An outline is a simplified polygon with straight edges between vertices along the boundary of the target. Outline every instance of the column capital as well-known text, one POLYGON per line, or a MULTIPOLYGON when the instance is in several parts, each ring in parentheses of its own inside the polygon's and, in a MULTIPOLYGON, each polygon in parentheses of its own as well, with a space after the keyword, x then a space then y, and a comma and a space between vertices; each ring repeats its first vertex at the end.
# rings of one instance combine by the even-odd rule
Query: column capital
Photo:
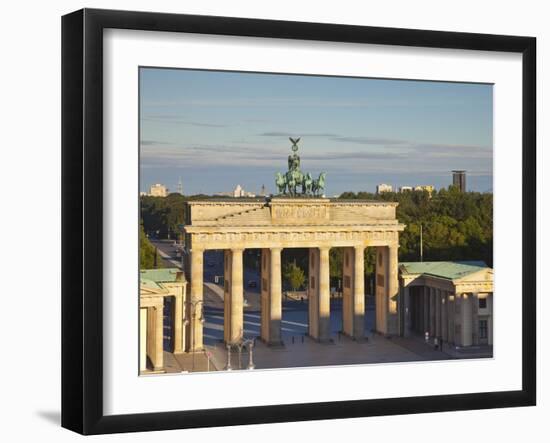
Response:
POLYGON ((240 248, 236 247, 238 248, 232 248, 230 249, 232 253, 242 253, 244 250, 244 248, 240 248))
POLYGON ((330 246, 319 246, 318 248, 320 252, 329 252, 331 248, 330 246))
POLYGON ((366 246, 362 244, 358 244, 353 246, 353 248, 356 250, 363 250, 363 252, 366 248, 366 246))
POLYGON ((276 247, 270 247, 266 249, 270 249, 268 250, 273 251, 281 252, 283 248, 279 246, 274 246, 276 247))

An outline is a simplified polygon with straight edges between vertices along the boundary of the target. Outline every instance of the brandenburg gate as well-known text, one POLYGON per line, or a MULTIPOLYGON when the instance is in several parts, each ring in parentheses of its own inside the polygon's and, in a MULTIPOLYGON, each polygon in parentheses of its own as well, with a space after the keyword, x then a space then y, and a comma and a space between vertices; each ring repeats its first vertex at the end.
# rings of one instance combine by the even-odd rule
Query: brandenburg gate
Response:
MULTIPOLYGON (((319 196, 324 187, 325 173, 321 173, 318 179, 301 172, 297 144, 299 140, 291 139, 293 153, 288 158, 288 173, 275 176, 280 196, 262 199, 212 199, 187 201, 184 228, 187 257, 185 269, 190 285, 190 308, 203 303, 203 258, 205 250, 224 250, 224 339, 227 344, 234 344, 243 339, 243 250, 248 249, 261 249, 261 339, 271 345, 281 344, 282 296, 281 253, 284 248, 309 248, 309 266, 307 292, 309 314, 308 329, 310 337, 321 342, 330 340, 330 307, 329 252, 331 248, 344 248, 343 273, 343 332, 351 338, 360 339, 364 336, 365 313, 364 264, 365 248, 376 247, 376 282, 375 286, 376 330, 385 336, 398 334, 398 235, 405 227, 396 220, 396 202, 327 199, 319 196)), ((201 317, 186 315, 193 320, 188 323, 186 350, 197 351, 203 349, 203 322, 201 317)))
MULTIPOLYGON (((237 343, 243 336, 243 249, 261 249, 261 339, 270 344, 280 344, 281 338, 282 303, 281 253, 284 248, 309 248, 309 278, 308 285, 309 321, 309 336, 320 341, 327 341, 330 337, 329 249, 337 247, 344 248, 343 273, 343 330, 348 336, 359 339, 364 335, 365 300, 364 281, 364 248, 376 247, 376 330, 382 334, 391 335, 398 333, 397 307, 398 285, 398 235, 405 227, 396 220, 395 214, 397 203, 385 202, 332 200, 323 198, 293 198, 275 197, 264 201, 205 200, 188 202, 185 230, 189 255, 190 299, 195 304, 203 299, 203 256, 205 250, 224 250, 224 335, 226 343, 237 343)), ((188 350, 202 350, 202 322, 195 318, 195 324, 190 325, 188 350)))

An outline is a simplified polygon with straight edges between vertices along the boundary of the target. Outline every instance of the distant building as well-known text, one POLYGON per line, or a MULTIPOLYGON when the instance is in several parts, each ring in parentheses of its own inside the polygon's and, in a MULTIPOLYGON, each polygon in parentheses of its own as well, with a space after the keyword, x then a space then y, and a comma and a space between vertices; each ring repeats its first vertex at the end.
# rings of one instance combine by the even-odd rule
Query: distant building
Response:
POLYGON ((383 184, 379 184, 376 188, 376 193, 379 194, 387 192, 393 192, 393 188, 391 185, 383 184))
POLYGON ((233 192, 233 196, 236 197, 243 197, 244 195, 244 190, 239 183, 234 190, 233 192))
POLYGON ((403 262, 399 264, 399 276, 400 296, 404 301, 399 314, 401 327, 407 333, 418 333, 454 346, 463 347, 486 345, 491 346, 493 341, 493 270, 483 262, 474 261, 450 262, 442 261, 440 262, 403 262))
POLYGON ((402 186, 399 188, 399 192, 411 192, 413 191, 413 187, 411 186, 402 186))
POLYGON ((159 197, 165 197, 168 195, 169 191, 167 187, 161 184, 158 183, 153 185, 150 188, 149 194, 150 196, 159 197))
POLYGON ((255 194, 250 192, 245 191, 241 186, 239 183, 234 190, 233 193, 233 197, 255 197, 255 194))
POLYGON ((461 192, 466 192, 466 171, 464 170, 454 170, 452 171, 453 177, 453 185, 457 187, 461 192))
POLYGON ((428 192, 429 196, 431 197, 433 192, 435 189, 433 185, 419 185, 414 187, 414 191, 420 191, 420 192, 424 191, 428 192))

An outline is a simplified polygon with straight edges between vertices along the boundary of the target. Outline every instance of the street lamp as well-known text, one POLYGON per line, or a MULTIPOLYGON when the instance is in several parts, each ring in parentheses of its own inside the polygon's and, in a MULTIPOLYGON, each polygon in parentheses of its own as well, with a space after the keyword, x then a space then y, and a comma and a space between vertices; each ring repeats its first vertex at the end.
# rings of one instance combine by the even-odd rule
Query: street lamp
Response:
POLYGON ((253 354, 254 340, 249 340, 249 360, 248 367, 247 369, 251 370, 255 369, 255 366, 253 360, 253 354))
POLYGON ((238 342, 233 344, 234 345, 228 344, 226 345, 227 353, 227 361, 225 369, 229 371, 233 370, 231 363, 231 352, 232 346, 236 346, 238 353, 238 369, 242 369, 242 350, 248 346, 249 357, 247 369, 251 370, 255 369, 255 365, 253 359, 253 355, 254 339, 242 339, 238 342))
POLYGON ((226 347, 227 349, 227 363, 225 368, 227 371, 231 371, 233 369, 231 366, 231 345, 229 344, 228 343, 226 347))

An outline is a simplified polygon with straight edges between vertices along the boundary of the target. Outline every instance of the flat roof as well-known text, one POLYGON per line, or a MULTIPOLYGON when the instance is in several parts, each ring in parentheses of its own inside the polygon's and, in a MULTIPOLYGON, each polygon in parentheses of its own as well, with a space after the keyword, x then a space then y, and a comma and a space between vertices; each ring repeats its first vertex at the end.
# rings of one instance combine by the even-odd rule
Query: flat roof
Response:
POLYGON ((140 282, 143 283, 144 281, 161 282, 170 282, 181 281, 183 273, 181 269, 177 268, 161 268, 157 269, 144 269, 140 270, 140 282))
POLYGON ((485 262, 481 261, 435 261, 433 262, 403 262, 399 263, 399 267, 402 273, 409 274, 424 274, 447 279, 453 280, 464 277, 468 275, 479 271, 483 269, 489 269, 485 262))

